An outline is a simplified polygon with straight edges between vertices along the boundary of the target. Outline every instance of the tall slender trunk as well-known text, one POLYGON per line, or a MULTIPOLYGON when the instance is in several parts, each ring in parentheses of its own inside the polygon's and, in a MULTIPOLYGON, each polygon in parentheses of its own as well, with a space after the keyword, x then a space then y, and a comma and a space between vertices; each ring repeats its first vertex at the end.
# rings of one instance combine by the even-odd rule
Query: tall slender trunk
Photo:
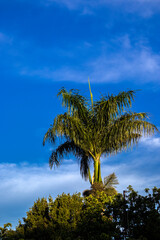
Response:
POLYGON ((101 174, 101 170, 100 159, 98 158, 97 157, 94 161, 94 182, 102 182, 101 174))
POLYGON ((99 159, 98 166, 98 182, 102 182, 101 173, 101 166, 100 161, 99 159))
POLYGON ((94 162, 94 182, 98 182, 98 161, 96 159, 94 162))

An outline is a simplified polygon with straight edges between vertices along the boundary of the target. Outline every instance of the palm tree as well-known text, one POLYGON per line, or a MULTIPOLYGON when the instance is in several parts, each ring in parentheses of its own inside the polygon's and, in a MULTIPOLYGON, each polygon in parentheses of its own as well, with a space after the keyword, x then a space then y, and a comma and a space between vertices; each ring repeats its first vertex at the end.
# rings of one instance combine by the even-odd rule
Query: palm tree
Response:
POLYGON ((115 195, 117 194, 116 185, 120 184, 119 183, 116 175, 114 174, 116 173, 113 173, 109 175, 104 178, 104 183, 100 182, 96 182, 91 185, 91 189, 84 190, 83 192, 83 196, 86 197, 90 195, 90 194, 96 196, 94 195, 100 194, 98 193, 104 191, 106 195, 111 196, 115 195))
POLYGON ((55 144, 56 139, 60 137, 64 142, 57 147, 52 153, 49 159, 49 164, 51 168, 59 165, 64 156, 72 152, 80 161, 80 171, 85 180, 89 178, 90 183, 102 182, 101 173, 101 156, 104 155, 110 156, 128 148, 135 144, 137 144, 139 139, 143 136, 147 136, 152 134, 158 130, 155 125, 147 121, 148 115, 143 112, 139 113, 131 112, 130 109, 135 96, 135 91, 124 91, 115 96, 113 94, 109 95, 103 96, 97 101, 93 101, 93 97, 89 83, 91 102, 84 96, 80 95, 78 90, 72 89, 68 92, 64 87, 59 91, 58 95, 62 100, 62 105, 68 109, 66 113, 57 115, 54 120, 53 125, 49 128, 44 137, 43 144, 48 140, 52 143, 55 144), (94 171, 92 178, 90 172, 90 165, 93 161, 94 171))

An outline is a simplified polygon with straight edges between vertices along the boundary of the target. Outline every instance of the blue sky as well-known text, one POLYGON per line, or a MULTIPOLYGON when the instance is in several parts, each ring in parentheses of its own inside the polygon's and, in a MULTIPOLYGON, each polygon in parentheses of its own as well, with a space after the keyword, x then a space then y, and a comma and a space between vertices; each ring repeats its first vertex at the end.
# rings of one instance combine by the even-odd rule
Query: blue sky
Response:
MULTIPOLYGON (((97 1, 69 0, 0 0, 0 70, 1 92, 0 96, 1 106, 1 116, 0 120, 1 132, 0 144, 1 148, 0 153, 0 226, 9 221, 15 226, 38 197, 46 197, 50 194, 54 197, 63 192, 67 193, 80 192, 89 187, 89 183, 84 181, 80 176, 78 163, 72 156, 68 159, 64 159, 63 164, 56 170, 49 170, 48 159, 53 146, 49 145, 42 146, 43 137, 56 115, 63 111, 59 101, 56 96, 59 89, 64 86, 68 89, 75 88, 80 89, 81 93, 89 97, 88 82, 88 76, 90 80, 94 99, 98 99, 100 95, 108 92, 116 94, 121 91, 131 89, 142 89, 137 92, 135 101, 133 105, 133 110, 139 112, 148 112, 152 123, 160 128, 160 32, 160 0, 101 0, 97 1)), ((113 172, 118 176, 119 182, 118 190, 121 192, 130 184, 141 192, 146 187, 159 186, 160 178, 160 136, 156 135, 149 138, 142 138, 137 147, 112 157, 102 159, 102 173, 103 177, 113 172)))

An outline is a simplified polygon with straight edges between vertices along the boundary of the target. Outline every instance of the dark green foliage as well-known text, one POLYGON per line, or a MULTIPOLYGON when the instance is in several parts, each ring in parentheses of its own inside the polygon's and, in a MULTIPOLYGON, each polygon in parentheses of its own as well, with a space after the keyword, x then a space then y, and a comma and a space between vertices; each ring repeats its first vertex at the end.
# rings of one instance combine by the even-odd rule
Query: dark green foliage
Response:
POLYGON ((63 194, 57 197, 55 201, 50 197, 48 201, 43 198, 36 201, 31 209, 27 213, 27 217, 23 219, 24 225, 20 224, 18 228, 24 226, 24 235, 26 239, 43 240, 53 240, 64 239, 64 240, 68 237, 72 236, 75 230, 77 223, 80 219, 80 215, 82 208, 82 199, 79 194, 75 194, 71 196, 69 195, 63 194))
POLYGON ((14 239, 14 235, 15 235, 13 230, 11 230, 12 224, 8 223, 6 225, 5 223, 3 227, 0 227, 0 239, 6 240, 10 240, 14 239))
POLYGON ((118 194, 114 196, 107 196, 104 191, 97 191, 96 195, 91 195, 87 197, 83 198, 78 194, 69 195, 63 194, 54 200, 50 196, 47 202, 46 198, 39 199, 35 202, 32 208, 27 212, 27 216, 23 219, 23 223, 20 222, 15 231, 11 230, 9 224, 4 225, 4 227, 0 229, 0 237, 4 240, 100 240, 112 239, 119 240, 123 240, 125 236, 130 240, 160 240, 160 189, 154 188, 151 194, 147 188, 145 196, 140 195, 129 186, 125 196, 118 194))
MULTIPOLYGON (((34 204, 32 208, 27 212, 27 217, 25 218, 23 218, 24 224, 24 234, 27 239, 32 239, 32 238, 37 240, 40 239, 45 240, 49 239, 50 231, 50 221, 49 208, 48 203, 46 199, 42 198, 43 199, 38 199, 34 204)), ((21 227, 21 224, 20 225, 21 227)))
POLYGON ((80 220, 80 216, 82 209, 83 204, 82 199, 79 194, 75 194, 71 196, 70 195, 62 194, 63 195, 57 197, 55 201, 53 202, 52 198, 49 199, 51 221, 53 224, 55 230, 53 239, 66 239, 67 237, 71 239, 75 239, 73 238, 77 225, 77 224, 80 220), (57 238, 60 236, 62 238, 57 238))
POLYGON ((99 192, 98 192, 96 196, 91 195, 87 197, 84 199, 84 203, 83 210, 81 216, 81 221, 78 225, 78 230, 81 237, 80 239, 87 240, 96 240, 100 239, 101 240, 106 239, 111 240, 113 236, 115 236, 117 232, 115 222, 114 224, 113 219, 108 210, 107 206, 111 204, 112 202, 112 197, 108 197, 103 191, 99 192))
POLYGON ((130 237, 130 239, 156 240, 160 240, 160 189, 154 188, 152 189, 152 193, 147 192, 146 196, 139 195, 137 191, 136 193, 130 185, 128 188, 128 192, 125 197, 120 194, 116 195, 112 205, 109 206, 110 210, 113 214, 113 218, 116 224, 121 226, 123 229, 123 234, 130 237))

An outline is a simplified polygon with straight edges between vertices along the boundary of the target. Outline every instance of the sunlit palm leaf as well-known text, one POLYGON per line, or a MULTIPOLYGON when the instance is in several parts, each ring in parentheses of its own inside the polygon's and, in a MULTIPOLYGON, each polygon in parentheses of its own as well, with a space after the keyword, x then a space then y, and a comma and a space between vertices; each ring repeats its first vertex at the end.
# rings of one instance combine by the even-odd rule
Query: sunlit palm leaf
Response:
POLYGON ((116 173, 113 173, 109 175, 104 178, 104 183, 105 189, 109 188, 114 187, 119 184, 117 177, 115 174, 116 173))

